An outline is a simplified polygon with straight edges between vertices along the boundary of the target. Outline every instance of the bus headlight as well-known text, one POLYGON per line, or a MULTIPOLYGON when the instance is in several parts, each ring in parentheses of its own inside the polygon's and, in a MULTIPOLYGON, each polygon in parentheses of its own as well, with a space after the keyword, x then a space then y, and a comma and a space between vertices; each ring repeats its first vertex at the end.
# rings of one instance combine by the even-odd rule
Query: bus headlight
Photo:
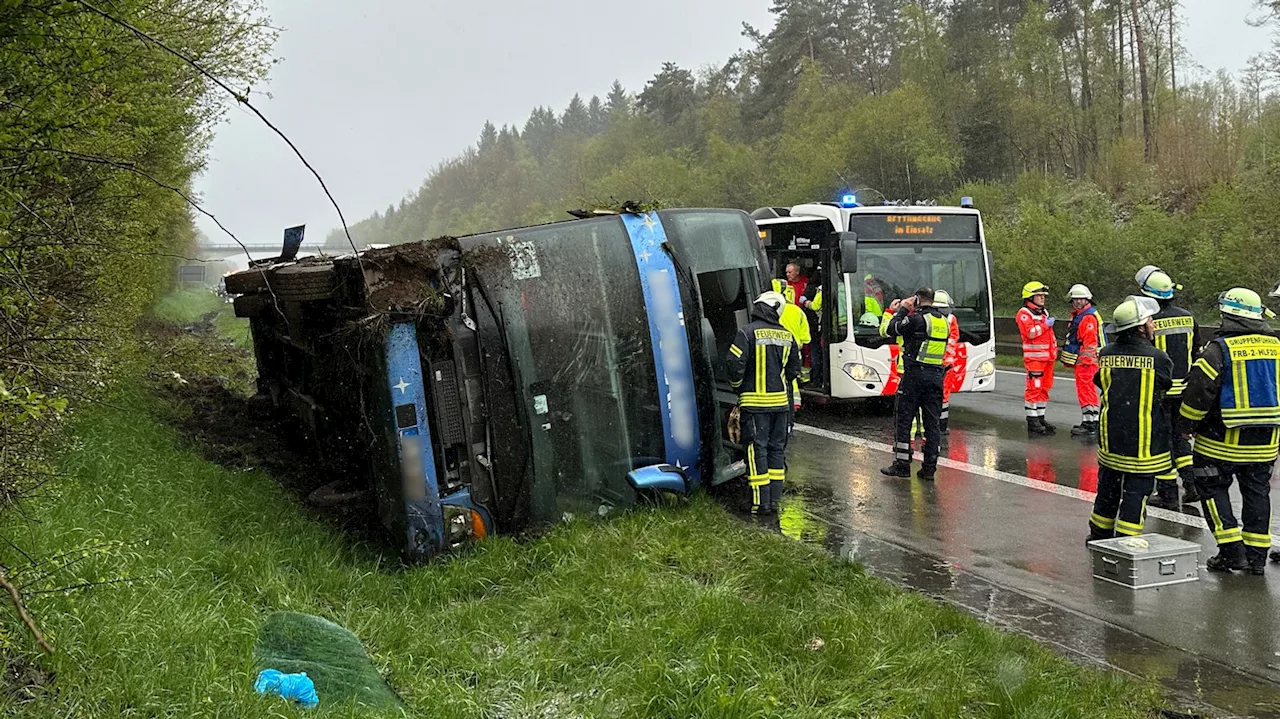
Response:
POLYGON ((987 360, 980 364, 976 371, 976 377, 985 377, 993 375, 995 372, 995 363, 991 360, 987 360))
POLYGON ((880 378, 877 372, 873 369, 865 365, 854 363, 847 363, 843 366, 843 370, 852 380, 860 382, 879 382, 880 378))

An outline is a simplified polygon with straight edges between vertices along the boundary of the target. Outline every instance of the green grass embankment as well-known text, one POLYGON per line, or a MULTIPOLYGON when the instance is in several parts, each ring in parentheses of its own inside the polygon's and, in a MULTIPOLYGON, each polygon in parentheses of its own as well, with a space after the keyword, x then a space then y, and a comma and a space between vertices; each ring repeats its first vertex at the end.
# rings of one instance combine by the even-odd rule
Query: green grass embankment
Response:
POLYGON ((6 554, 58 652, 38 664, 55 675, 50 689, 23 694, 0 693, 0 710, 31 717, 358 717, 400 715, 325 702, 311 713, 253 694, 253 647, 264 618, 281 609, 320 615, 353 630, 413 715, 427 717, 1085 717, 1146 718, 1160 699, 1156 685, 1075 665, 1024 638, 1002 633, 948 607, 870 577, 861 568, 734 518, 705 495, 682 507, 631 511, 608 521, 562 524, 534 541, 492 538, 464 555, 423 567, 403 569, 387 546, 341 532, 319 519, 262 470, 232 471, 201 458, 176 429, 159 420, 173 400, 137 382, 112 402, 82 414, 62 460, 65 477, 53 493, 30 507, 41 521, 17 528, 14 539, 46 564, 62 555, 76 561, 46 580, 6 554), (104 581, 113 583, 63 592, 46 590, 104 581))

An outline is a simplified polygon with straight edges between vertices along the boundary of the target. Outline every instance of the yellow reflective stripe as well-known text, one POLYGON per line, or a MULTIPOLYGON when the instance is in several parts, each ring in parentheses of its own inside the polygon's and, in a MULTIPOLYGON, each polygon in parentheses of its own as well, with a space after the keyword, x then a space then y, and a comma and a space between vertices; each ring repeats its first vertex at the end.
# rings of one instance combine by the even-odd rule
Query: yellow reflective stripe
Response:
POLYGON ((757 393, 765 391, 767 388, 765 381, 765 368, 767 361, 767 354, 766 347, 757 342, 755 345, 755 362, 754 366, 755 372, 755 388, 757 393))
POLYGON ((785 408, 789 406, 789 400, 784 392, 780 398, 772 398, 750 397, 744 394, 738 406, 744 408, 757 408, 768 409, 785 408))
POLYGON ((1202 410, 1194 408, 1185 403, 1181 405, 1180 412, 1182 416, 1197 422, 1204 419, 1207 415, 1209 410, 1202 410))
POLYGON ((735 389, 740 387, 742 384, 742 380, 732 381, 731 379, 730 384, 730 386, 735 389))
POLYGON ((1250 407, 1250 401, 1248 389, 1247 368, 1247 363, 1242 361, 1236 361, 1233 355, 1230 359, 1232 374, 1232 380, 1235 392, 1236 410, 1246 409, 1250 407))
POLYGON ((1269 548, 1271 545, 1271 535, 1246 532, 1242 533, 1244 543, 1248 546, 1264 548, 1269 548))
POLYGON ((1116 533, 1133 536, 1140 535, 1143 530, 1143 526, 1141 523, 1137 524, 1126 522, 1121 520, 1117 520, 1116 525, 1116 533))
POLYGON ((768 477, 772 480, 785 480, 785 469, 768 469, 768 477))
POLYGON ((1223 523, 1217 507, 1215 499, 1211 498, 1206 500, 1206 505, 1209 511, 1212 525, 1215 536, 1221 535, 1224 531, 1223 523))
MULTIPOLYGON (((1264 463, 1276 460, 1280 454, 1280 443, 1276 442, 1277 434, 1273 430, 1270 444, 1264 445, 1242 445, 1228 441, 1221 441, 1198 435, 1195 437, 1194 452, 1203 456, 1227 462, 1240 463, 1264 463)), ((1238 435, 1238 430, 1229 430, 1228 435, 1235 431, 1238 435)))
POLYGON ((1190 455, 1184 455, 1175 457, 1175 466, 1178 470, 1192 466, 1193 462, 1193 457, 1190 455))
POLYGON ((743 353, 743 350, 735 344, 730 346, 730 353, 737 357, 741 357, 743 353))
POLYGON ((1091 513, 1090 522, 1102 529, 1110 529, 1114 528, 1116 519, 1104 517, 1095 513, 1091 513))
POLYGON ((1220 373, 1210 365, 1204 358, 1200 358, 1194 363, 1193 368, 1198 368, 1211 380, 1216 380, 1220 373))
POLYGON ((1109 449, 1109 422, 1110 402, 1108 401, 1111 382, 1111 368, 1101 368, 1099 373, 1102 392, 1101 396, 1102 400, 1102 408, 1099 417, 1100 426, 1099 441, 1101 449, 1105 450, 1109 449))
POLYGON ((1137 451, 1139 460, 1150 457, 1151 453, 1152 430, 1151 421, 1153 412, 1154 392, 1154 371, 1140 371, 1140 383, 1138 421, 1138 444, 1137 451))
POLYGON ((787 387, 786 374, 786 366, 789 361, 791 346, 786 346, 783 350, 781 366, 779 372, 779 378, 783 387, 787 387))
POLYGON ((1168 469, 1171 465, 1171 454, 1167 452, 1154 456, 1142 458, 1136 458, 1112 453, 1100 447, 1097 454, 1099 464, 1118 471, 1136 474, 1144 474, 1157 475, 1168 469))

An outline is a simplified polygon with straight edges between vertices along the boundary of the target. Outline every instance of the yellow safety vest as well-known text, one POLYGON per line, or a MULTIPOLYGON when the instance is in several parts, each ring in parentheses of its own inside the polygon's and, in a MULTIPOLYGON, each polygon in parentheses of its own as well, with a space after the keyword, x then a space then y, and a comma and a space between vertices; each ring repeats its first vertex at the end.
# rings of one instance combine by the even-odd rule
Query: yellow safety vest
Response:
POLYGON ((950 331, 948 320, 942 316, 926 313, 924 317, 929 338, 921 344, 916 357, 916 361, 926 365, 941 366, 944 360, 950 331))

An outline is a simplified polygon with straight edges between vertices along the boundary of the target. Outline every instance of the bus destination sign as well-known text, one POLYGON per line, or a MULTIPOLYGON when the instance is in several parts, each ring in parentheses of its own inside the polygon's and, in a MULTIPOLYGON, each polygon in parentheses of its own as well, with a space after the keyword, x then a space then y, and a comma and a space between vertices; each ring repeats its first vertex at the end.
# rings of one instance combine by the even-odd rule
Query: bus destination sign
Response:
POLYGON ((861 240, 978 241, 978 217, 970 214, 939 214, 911 213, 897 214, 869 213, 865 214, 855 214, 850 217, 850 231, 855 232, 861 240))

